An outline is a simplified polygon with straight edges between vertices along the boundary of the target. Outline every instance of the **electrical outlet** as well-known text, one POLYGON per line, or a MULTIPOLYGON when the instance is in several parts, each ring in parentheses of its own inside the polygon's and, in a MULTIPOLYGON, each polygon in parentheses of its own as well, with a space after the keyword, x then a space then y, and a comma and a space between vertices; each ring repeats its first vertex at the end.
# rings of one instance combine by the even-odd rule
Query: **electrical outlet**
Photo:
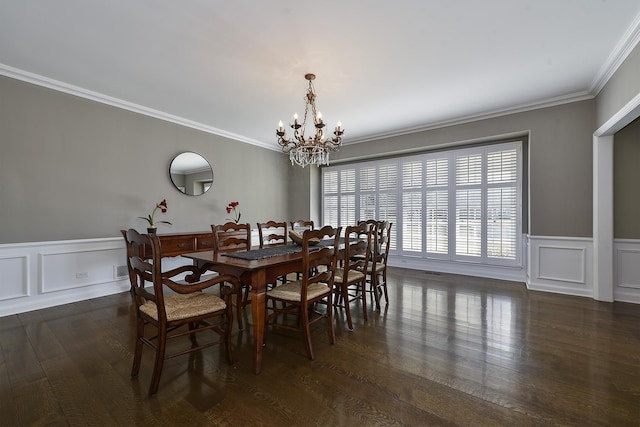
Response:
POLYGON ((81 279, 88 278, 89 274, 88 272, 76 272, 76 277, 77 279, 81 279))
POLYGON ((128 269, 126 265, 114 265, 114 279, 120 279, 128 277, 128 269))

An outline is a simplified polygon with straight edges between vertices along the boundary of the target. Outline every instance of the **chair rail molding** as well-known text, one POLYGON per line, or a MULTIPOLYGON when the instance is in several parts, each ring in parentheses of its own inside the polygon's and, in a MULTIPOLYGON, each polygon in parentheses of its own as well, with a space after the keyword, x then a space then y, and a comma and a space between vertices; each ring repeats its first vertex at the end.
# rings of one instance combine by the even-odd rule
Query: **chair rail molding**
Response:
MULTIPOLYGON (((120 237, 47 242, 0 244, 0 317, 128 291, 130 286, 128 276, 118 275, 119 267, 126 266, 124 239, 120 237)), ((437 272, 476 276, 525 282, 529 290, 540 291, 596 298, 594 287, 594 273, 593 238, 527 236, 523 240, 525 265, 520 268, 486 267, 473 264, 389 256, 389 266, 437 272)), ((615 239, 613 251, 614 276, 613 291, 615 301, 640 304, 640 240, 615 239)), ((192 261, 181 257, 167 258, 166 266, 179 266, 192 261)), ((257 229, 252 231, 252 239, 257 236, 257 229)))

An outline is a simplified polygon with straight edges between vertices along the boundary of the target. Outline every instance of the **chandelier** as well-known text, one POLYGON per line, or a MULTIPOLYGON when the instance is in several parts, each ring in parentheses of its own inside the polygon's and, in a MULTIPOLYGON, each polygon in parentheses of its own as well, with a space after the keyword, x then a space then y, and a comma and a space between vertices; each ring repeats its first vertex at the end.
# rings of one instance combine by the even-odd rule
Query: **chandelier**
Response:
POLYGON ((340 121, 338 121, 333 133, 334 137, 327 137, 325 133, 325 125, 322 119, 321 113, 316 111, 315 100, 316 96, 312 82, 316 76, 310 73, 305 75, 305 79, 309 81, 305 102, 305 109, 302 124, 300 124, 298 116, 296 112, 293 117, 294 121, 290 126, 294 131, 293 138, 287 138, 286 132, 282 121, 279 122, 277 131, 278 143, 281 146, 284 153, 288 153, 292 164, 297 164, 303 167, 307 165, 313 165, 320 166, 329 164, 329 151, 336 151, 340 148, 342 141, 343 129, 340 121), (309 110, 310 108, 315 129, 313 136, 306 137, 305 133, 309 110))

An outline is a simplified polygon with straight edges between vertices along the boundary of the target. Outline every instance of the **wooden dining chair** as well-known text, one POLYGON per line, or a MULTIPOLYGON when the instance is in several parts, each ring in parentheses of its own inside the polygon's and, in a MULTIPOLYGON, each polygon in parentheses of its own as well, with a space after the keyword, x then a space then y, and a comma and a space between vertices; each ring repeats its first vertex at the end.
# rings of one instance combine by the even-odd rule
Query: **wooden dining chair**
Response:
MULTIPOLYGON (((291 221, 290 224, 291 226, 291 230, 301 235, 305 230, 313 230, 315 229, 314 222, 313 220, 298 220, 296 221, 291 221)), ((296 277, 297 280, 301 279, 300 278, 300 274, 298 273, 296 277)))
MULTIPOLYGON (((242 251, 247 251, 251 249, 251 226, 247 223, 242 223, 229 222, 219 225, 211 225, 213 236, 213 252, 218 253, 242 251)), ((249 295, 250 291, 250 285, 242 283, 241 289, 240 289, 235 302, 239 330, 243 330, 243 310, 246 305, 250 303, 249 295)))
POLYGON ((371 245, 372 227, 368 224, 363 222, 358 225, 346 227, 344 235, 345 245, 340 258, 344 266, 336 268, 334 283, 334 308, 345 308, 349 330, 353 330, 353 325, 350 307, 351 303, 361 300, 364 320, 368 321, 366 299, 366 280, 371 250, 371 245))
MULTIPOLYGON (((263 223, 257 223, 259 235, 259 247, 262 248, 272 246, 279 246, 286 245, 288 241, 288 227, 286 221, 279 222, 271 220, 263 223)), ((286 283, 288 277, 282 276, 277 279, 282 283, 286 283)), ((278 283, 270 284, 270 286, 274 286, 278 283)))
POLYGON ((263 223, 257 223, 260 243, 259 241, 260 249, 267 246, 286 245, 288 238, 288 227, 286 222, 279 222, 271 220, 263 223))
POLYGON ((155 350, 155 362, 148 394, 152 395, 157 392, 164 362, 167 359, 193 352, 221 343, 225 344, 228 363, 233 363, 231 336, 233 317, 231 298, 240 288, 240 282, 233 276, 227 275, 209 276, 201 281, 200 271, 196 266, 188 265, 162 272, 162 252, 159 238, 154 234, 148 235, 129 229, 126 233, 128 259, 131 271, 137 322, 135 348, 131 376, 137 377, 140 369, 143 346, 145 345, 155 350), (192 344, 168 355, 166 349, 169 340, 189 335, 192 344), (195 335, 205 331, 215 332, 215 339, 199 345, 195 335), (220 284, 220 297, 211 293, 202 291, 220 284), (148 326, 155 328, 155 336, 151 338, 145 333, 148 326), (177 282, 176 276, 182 277, 186 273, 187 281, 177 282), (150 247, 152 258, 147 258, 150 247))
POLYGON ((225 252, 244 250, 250 250, 251 246, 251 231, 250 224, 244 223, 227 222, 227 223, 220 225, 212 225, 214 251, 225 252))
MULTIPOLYGON (((310 325, 325 319, 327 324, 330 345, 335 342, 334 332, 332 298, 334 283, 334 275, 339 247, 340 228, 334 228, 327 226, 319 230, 308 230, 303 233, 302 248, 302 275, 301 279, 284 284, 266 292, 266 300, 273 302, 272 307, 267 309, 265 328, 269 325, 275 328, 279 328, 301 332, 305 341, 307 357, 313 361, 314 355, 310 333, 310 325), (309 244, 315 239, 332 239, 332 245, 320 244, 316 246, 309 244), (318 310, 320 306, 324 307, 323 311, 318 310), (327 305, 321 304, 315 304, 322 301, 327 305), (298 321, 291 323, 292 318, 298 321), (325 269, 317 269, 322 265, 325 269)), ((265 329, 265 342, 267 334, 265 329)))
POLYGON ((368 220, 367 224, 375 224, 375 230, 373 234, 371 256, 371 258, 367 272, 368 281, 370 285, 370 292, 373 293, 376 305, 376 309, 380 309, 380 302, 382 295, 384 295, 387 306, 389 302, 387 286, 387 262, 390 245, 391 231, 392 223, 387 221, 376 221, 368 220))
POLYGON ((314 221, 310 220, 298 220, 296 221, 292 221, 290 222, 291 230, 292 230, 300 234, 301 234, 306 230, 313 230, 315 229, 314 225, 314 221))

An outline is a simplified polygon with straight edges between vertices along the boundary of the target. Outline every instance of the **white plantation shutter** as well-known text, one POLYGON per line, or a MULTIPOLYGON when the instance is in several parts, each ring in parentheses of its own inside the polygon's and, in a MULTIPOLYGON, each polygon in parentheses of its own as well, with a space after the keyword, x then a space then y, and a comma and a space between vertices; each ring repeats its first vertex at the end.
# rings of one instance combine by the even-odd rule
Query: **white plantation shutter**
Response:
POLYGON ((461 156, 456 158, 456 185, 478 185, 482 183, 482 154, 475 154, 473 155, 461 156))
POLYGON ((517 256, 518 205, 517 187, 518 181, 518 150, 514 149, 490 152, 487 155, 487 257, 516 260, 517 256))
POLYGON ((356 224, 356 216, 355 195, 343 195, 340 199, 339 212, 340 210, 340 218, 339 225, 343 227, 356 224))
POLYGON ((418 160, 419 161, 411 161, 403 163, 402 168, 402 186, 403 190, 408 189, 418 189, 422 187, 422 162, 418 160))
POLYGON ((323 192, 323 224, 331 225, 333 227, 338 227, 338 170, 333 171, 326 171, 322 174, 323 192))
POLYGON ((456 255, 477 256, 481 256, 482 217, 481 194, 481 189, 474 189, 464 190, 456 190, 456 255))
POLYGON ((339 223, 338 218, 338 196, 329 196, 325 195, 323 202, 323 225, 330 225, 333 227, 337 227, 339 223))
POLYGON ((422 211, 423 213, 422 200, 423 164, 422 160, 407 160, 402 163, 402 233, 403 251, 418 252, 422 252, 422 211))
POLYGON ((390 251, 395 251, 397 247, 396 241, 398 222, 397 217, 398 213, 397 202, 397 192, 388 192, 384 193, 379 193, 378 208, 379 213, 376 219, 383 221, 387 221, 392 222, 390 247, 390 251))
POLYGON ((356 198, 355 194, 356 190, 356 169, 352 167, 351 168, 342 170, 339 171, 339 192, 340 194, 338 206, 338 221, 337 226, 345 227, 356 224, 356 198))
POLYGON ((455 164, 455 231, 455 255, 478 257, 482 256, 482 182, 482 173, 483 157, 482 153, 456 155, 455 164))
POLYGON ((434 254, 448 254, 449 224, 449 155, 444 157, 428 158, 425 163, 426 179, 425 187, 426 194, 425 220, 426 234, 426 252, 434 254))
POLYGON ((494 152, 489 152, 487 156, 487 182, 490 184, 506 183, 515 185, 517 177, 517 149, 512 149, 510 150, 494 152))
POLYGON ((499 258, 515 259, 516 255, 517 211, 516 189, 512 187, 510 188, 489 188, 487 198, 487 256, 499 258))
POLYGON ((345 192, 351 193, 355 192, 355 182, 356 172, 355 169, 345 170, 340 172, 340 193, 347 193, 345 192))
POLYGON ((440 157, 442 158, 426 159, 426 186, 431 188, 438 187, 447 186, 449 179, 449 161, 448 157, 440 157))
POLYGON ((398 168, 396 163, 391 164, 381 165, 378 170, 379 182, 379 191, 393 191, 397 190, 398 182, 398 168))
POLYGON ((402 198, 402 233, 403 251, 409 251, 420 252, 422 249, 422 194, 419 192, 404 192, 402 198))
POLYGON ((361 169, 360 169, 359 173, 360 177, 360 182, 359 186, 361 191, 375 192, 377 188, 376 187, 377 180, 376 167, 366 167, 361 169))
POLYGON ((376 219, 392 222, 391 253, 405 256, 509 266, 521 266, 522 258, 521 206, 522 194, 522 142, 512 142, 463 148, 322 168, 323 196, 323 223, 344 226, 354 224, 359 220, 376 219))
POLYGON ((448 222, 449 224, 448 207, 449 202, 447 189, 442 191, 426 191, 426 198, 425 222, 426 228, 426 251, 431 253, 448 254, 448 222))
POLYGON ((336 194, 337 196, 338 190, 338 171, 326 171, 323 175, 323 190, 324 194, 336 194))
POLYGON ((360 194, 360 207, 359 211, 358 221, 364 221, 377 218, 376 211, 377 204, 377 200, 376 194, 360 194))
POLYGON ((364 221, 377 218, 376 210, 377 204, 377 172, 375 167, 365 167, 359 170, 360 209, 359 210, 358 221, 364 221))
POLYGON ((397 239, 399 223, 398 218, 399 209, 398 206, 398 172, 399 166, 397 161, 379 165, 377 169, 378 177, 378 210, 377 219, 392 222, 391 235, 390 250, 394 252, 397 248, 397 239))

